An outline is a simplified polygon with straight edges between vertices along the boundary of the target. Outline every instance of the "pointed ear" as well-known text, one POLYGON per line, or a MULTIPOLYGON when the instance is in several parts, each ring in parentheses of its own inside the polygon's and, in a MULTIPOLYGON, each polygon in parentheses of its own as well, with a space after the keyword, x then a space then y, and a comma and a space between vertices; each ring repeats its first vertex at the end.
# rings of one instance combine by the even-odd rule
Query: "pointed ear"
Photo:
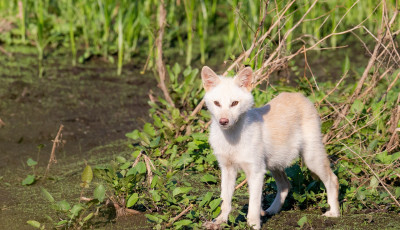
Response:
POLYGON ((247 67, 243 69, 236 75, 235 79, 235 83, 240 87, 243 87, 250 92, 252 89, 252 84, 253 72, 251 68, 252 67, 247 67))
POLYGON ((207 66, 204 66, 202 69, 201 75, 204 89, 207 91, 208 91, 214 87, 219 84, 220 80, 217 74, 207 66))

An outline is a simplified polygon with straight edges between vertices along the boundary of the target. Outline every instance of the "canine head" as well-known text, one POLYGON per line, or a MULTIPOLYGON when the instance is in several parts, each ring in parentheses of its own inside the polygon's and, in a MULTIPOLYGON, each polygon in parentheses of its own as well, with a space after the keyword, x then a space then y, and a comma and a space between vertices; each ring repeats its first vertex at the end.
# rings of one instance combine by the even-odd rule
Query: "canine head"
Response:
POLYGON ((240 71, 234 78, 230 78, 219 76, 208 67, 204 66, 201 74, 204 88, 206 92, 204 99, 208 108, 211 113, 213 120, 219 124, 221 128, 228 129, 235 125, 235 124, 245 112, 249 110, 253 105, 253 97, 251 93, 252 70, 249 66, 240 71))

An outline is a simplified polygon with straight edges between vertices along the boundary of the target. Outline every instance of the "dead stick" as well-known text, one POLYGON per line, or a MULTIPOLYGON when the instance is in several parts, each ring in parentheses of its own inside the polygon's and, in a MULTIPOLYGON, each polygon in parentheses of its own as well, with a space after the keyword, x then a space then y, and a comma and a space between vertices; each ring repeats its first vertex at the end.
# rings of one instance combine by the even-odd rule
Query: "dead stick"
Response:
POLYGON ((202 108, 205 102, 203 98, 202 100, 196 107, 192 112, 190 115, 191 116, 195 116, 202 108))
POLYGON ((189 206, 178 215, 177 216, 173 218, 172 222, 170 222, 165 226, 167 227, 171 227, 174 222, 178 220, 178 219, 184 215, 193 208, 193 204, 192 204, 189 206))
POLYGON ((150 163, 150 160, 148 156, 144 155, 144 158, 147 171, 147 174, 149 186, 151 185, 153 178, 153 174, 151 170, 151 167, 149 161, 150 163))
POLYGON ((159 75, 160 81, 158 86, 163 92, 165 98, 168 103, 173 107, 175 107, 174 103, 171 98, 169 94, 168 90, 165 84, 166 78, 166 73, 165 66, 162 59, 163 59, 162 44, 163 37, 166 21, 166 12, 164 6, 164 0, 161 0, 161 4, 159 6, 159 19, 158 23, 160 28, 159 27, 158 37, 156 41, 157 53, 157 58, 156 62, 157 64, 157 68, 159 75))
POLYGON ((239 184, 235 187, 235 190, 239 189, 241 187, 247 183, 247 178, 244 180, 239 184))
POLYGON ((132 168, 136 166, 138 163, 140 159, 140 158, 144 151, 141 151, 137 157, 132 165, 132 168))
POLYGON ((51 153, 47 167, 44 177, 45 178, 46 178, 48 173, 50 169, 51 164, 53 163, 57 163, 57 162, 56 158, 55 153, 56 148, 60 141, 60 139, 61 133, 64 127, 62 124, 61 124, 57 134, 54 140, 52 140, 53 144, 51 153))

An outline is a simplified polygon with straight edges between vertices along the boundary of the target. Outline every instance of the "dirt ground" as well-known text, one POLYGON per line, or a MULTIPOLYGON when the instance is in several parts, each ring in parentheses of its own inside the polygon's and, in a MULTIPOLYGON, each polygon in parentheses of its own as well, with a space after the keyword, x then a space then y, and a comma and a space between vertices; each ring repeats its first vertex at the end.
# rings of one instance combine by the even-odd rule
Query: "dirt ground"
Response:
POLYGON ((140 67, 133 65, 124 67, 123 77, 117 77, 115 66, 96 58, 82 65, 71 67, 68 57, 55 52, 45 60, 44 78, 37 79, 38 69, 37 60, 33 50, 26 48, 13 48, 9 48, 13 56, 0 55, 0 118, 5 124, 0 131, 0 229, 20 229, 29 228, 25 221, 32 219, 40 221, 44 220, 44 216, 53 212, 41 196, 39 187, 42 186, 49 190, 57 199, 71 199, 79 197, 80 174, 83 169, 85 160, 93 165, 111 160, 113 156, 127 150, 127 143, 117 140, 125 140, 125 133, 142 126, 147 117, 147 91, 157 85, 151 71, 140 75, 141 62, 140 67), (38 184, 27 187, 21 185, 21 181, 33 171, 26 164, 26 159, 31 158, 39 162, 35 173, 42 176, 50 155, 53 140, 61 124, 65 127, 62 133, 63 144, 56 153, 58 163, 52 166, 50 174, 53 179, 47 181, 39 180, 38 184))
MULTIPOLYGON (((115 156, 131 152, 124 134, 142 126, 148 118, 147 93, 149 89, 157 89, 152 71, 140 74, 144 63, 136 62, 124 66, 123 77, 116 76, 115 66, 96 57, 83 64, 79 64, 75 67, 71 67, 68 55, 56 51, 46 58, 43 79, 37 79, 38 67, 34 48, 14 47, 7 49, 13 56, 0 55, 0 118, 5 124, 0 130, 0 229, 33 229, 25 221, 36 220, 43 223, 49 223, 47 215, 54 219, 54 213, 49 204, 40 194, 40 187, 44 187, 58 200, 64 199, 76 203, 80 193, 80 175, 85 165, 85 161, 92 166, 108 162, 115 156), (51 167, 49 180, 39 180, 36 184, 22 187, 21 182, 29 174, 33 173, 31 168, 27 166, 26 161, 30 157, 39 162, 34 173, 40 176, 44 173, 51 151, 52 143, 61 123, 65 126, 62 137, 63 145, 56 151, 57 163, 51 167)), ((320 217, 321 213, 289 209, 264 220, 263 229, 294 229, 299 227, 297 222, 303 215, 309 219, 302 229, 397 229, 400 224, 400 216, 396 213, 377 213, 373 211, 365 213, 346 213, 342 218, 332 219, 320 217)), ((144 215, 115 219, 113 214, 106 210, 92 226, 96 229, 151 229, 144 215)), ((319 61, 316 65, 316 72, 329 72, 319 61)), ((242 199, 244 205, 247 199, 242 199)))

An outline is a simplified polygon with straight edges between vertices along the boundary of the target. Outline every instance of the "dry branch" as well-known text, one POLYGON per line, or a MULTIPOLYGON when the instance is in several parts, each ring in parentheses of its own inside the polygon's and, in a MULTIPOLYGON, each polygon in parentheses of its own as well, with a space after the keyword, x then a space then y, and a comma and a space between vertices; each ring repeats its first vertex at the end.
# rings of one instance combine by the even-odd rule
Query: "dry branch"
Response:
POLYGON ((398 126, 397 128, 400 118, 400 92, 398 95, 397 101, 396 103, 397 107, 393 108, 390 122, 390 126, 388 132, 392 134, 392 135, 386 147, 389 153, 390 152, 399 147, 400 143, 399 138, 399 133, 398 135, 399 130, 398 126))
POLYGON ((235 187, 235 190, 239 189, 241 187, 247 183, 247 178, 244 180, 239 184, 235 187))
POLYGON ((44 176, 44 178, 46 178, 48 173, 50 169, 50 167, 52 163, 57 163, 56 157, 55 154, 56 147, 61 143, 62 134, 61 133, 64 127, 61 123, 58 132, 54 140, 52 140, 53 144, 51 154, 49 160, 44 176))
POLYGON ((162 91, 167 102, 173 107, 175 107, 174 103, 169 94, 168 90, 166 86, 166 71, 165 66, 162 59, 163 59, 162 43, 166 22, 166 13, 164 5, 164 0, 161 0, 161 4, 159 4, 159 18, 158 23, 159 27, 158 36, 156 41, 157 53, 157 61, 156 59, 157 68, 159 75, 159 84, 158 86, 162 91))
POLYGON ((193 208, 193 204, 189 204, 191 205, 189 206, 185 209, 179 214, 175 217, 174 217, 172 221, 167 224, 166 223, 166 227, 171 227, 173 223, 179 219, 181 217, 191 210, 193 208))

